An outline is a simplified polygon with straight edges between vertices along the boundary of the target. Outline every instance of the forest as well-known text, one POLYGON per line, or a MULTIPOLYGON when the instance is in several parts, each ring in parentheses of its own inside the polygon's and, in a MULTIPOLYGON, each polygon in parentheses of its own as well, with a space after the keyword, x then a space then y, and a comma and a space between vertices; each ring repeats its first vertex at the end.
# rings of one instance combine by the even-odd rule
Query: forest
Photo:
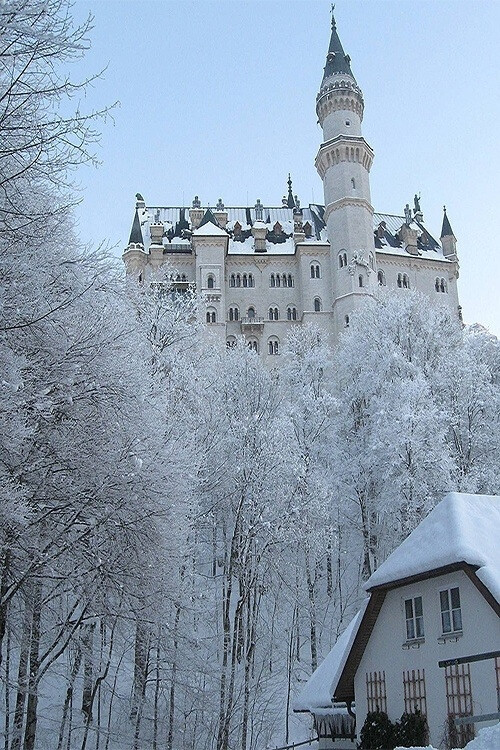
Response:
POLYGON ((73 227, 74 172, 95 160, 95 148, 108 112, 83 112, 71 106, 89 81, 73 82, 61 72, 85 51, 91 23, 74 24, 67 0, 6 0, 0 4, 0 401, 0 744, 6 750, 259 750, 310 736, 308 720, 292 715, 294 696, 345 627, 363 596, 363 581, 447 491, 500 493, 500 347, 497 339, 480 326, 464 327, 443 307, 430 307, 417 292, 368 301, 333 352, 314 326, 292 329, 276 371, 267 369, 242 340, 228 350, 199 323, 197 290, 176 293, 167 270, 148 290, 127 283, 121 263, 104 248, 84 248, 73 227))

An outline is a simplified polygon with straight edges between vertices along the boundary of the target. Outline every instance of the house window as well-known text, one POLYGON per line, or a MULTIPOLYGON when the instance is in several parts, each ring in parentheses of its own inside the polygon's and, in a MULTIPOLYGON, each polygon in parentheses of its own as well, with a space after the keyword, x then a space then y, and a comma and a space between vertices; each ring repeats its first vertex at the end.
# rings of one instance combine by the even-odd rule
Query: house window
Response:
POLYGON ((270 307, 269 310, 269 320, 278 320, 279 318, 279 311, 277 307, 270 307))
POLYGON ((207 310, 206 315, 206 320, 207 324, 212 324, 216 323, 216 312, 212 310, 207 310))
POLYGON ((311 279, 318 278, 320 278, 320 268, 319 264, 312 264, 310 268, 310 271, 311 279))
MULTIPOLYGON (((209 289, 213 289, 215 284, 215 280, 213 275, 209 275, 207 279, 207 288, 209 289)), ((180 282, 180 277, 176 280, 179 280, 180 282)))
POLYGON ((472 716, 473 710, 473 704, 471 691, 470 664, 464 664, 452 665, 445 667, 445 676, 448 720, 447 725, 449 747, 464 747, 474 736, 474 729, 473 724, 464 724, 456 725, 454 721, 456 717, 472 716))
POLYGON ((369 712, 382 711, 386 713, 387 711, 386 685, 385 680, 385 671, 374 672, 366 673, 367 707, 369 712))
POLYGON ((418 596, 413 598, 407 599, 405 601, 406 639, 411 640, 424 637, 423 607, 422 602, 422 597, 418 596))
POLYGON ((316 312, 320 312, 321 310, 321 301, 319 298, 315 298, 314 301, 314 311, 316 312))
POLYGON ((441 620, 443 634, 458 632, 462 632, 462 622, 459 587, 448 589, 440 592, 441 620))
POLYGON ((416 669, 418 670, 403 670, 404 707, 405 713, 410 714, 419 711, 424 717, 427 713, 426 704, 425 675, 425 670, 416 669))
POLYGON ((385 275, 383 271, 379 270, 377 274, 377 276, 378 284, 381 286, 385 286, 386 284, 385 275))
POLYGON ((296 321, 297 319, 297 311, 295 307, 294 306, 292 307, 288 307, 287 310, 287 320, 292 321, 290 320, 296 321))
POLYGON ((268 344, 268 354, 271 355, 278 355, 279 353, 279 341, 276 339, 269 339, 268 344))

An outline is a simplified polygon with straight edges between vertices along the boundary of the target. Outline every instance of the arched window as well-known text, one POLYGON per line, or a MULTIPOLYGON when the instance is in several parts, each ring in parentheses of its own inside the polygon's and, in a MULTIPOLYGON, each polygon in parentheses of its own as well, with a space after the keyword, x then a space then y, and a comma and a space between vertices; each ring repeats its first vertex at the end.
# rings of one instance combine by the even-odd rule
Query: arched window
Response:
POLYGON ((138 279, 139 284, 141 284, 143 280, 142 272, 141 274, 140 272, 138 279))
POLYGON ((283 274, 282 281, 282 285, 283 287, 287 287, 288 285, 288 278, 286 274, 283 274))
POLYGON ((314 300, 314 311, 316 312, 320 312, 321 310, 321 302, 320 298, 316 297, 314 300))
POLYGON ((235 287, 235 275, 233 274, 231 274, 230 279, 230 287, 235 287))
POLYGON ((230 307, 229 310, 229 321, 238 321, 239 319, 239 311, 238 307, 230 307))
POLYGON ((243 286, 243 287, 247 287, 248 286, 248 282, 247 275, 248 274, 244 273, 242 278, 243 286))
POLYGON ((279 274, 276 274, 276 287, 280 287, 281 285, 281 278, 279 274))
POLYGON ((234 348, 236 345, 236 341, 235 337, 231 337, 228 337, 226 341, 226 347, 229 349, 234 348))
POLYGON ((371 269, 374 270, 374 258, 372 254, 370 252, 369 259, 369 264, 371 269))
POLYGON ((400 272, 398 275, 397 281, 397 285, 400 289, 402 286, 402 275, 400 272))
POLYGON ((435 288, 436 292, 440 292, 440 279, 438 278, 436 278, 435 283, 435 288))
POLYGON ((254 319, 256 315, 255 310, 255 308, 251 306, 251 307, 248 308, 247 313, 247 318, 250 319, 254 319))
POLYGON ((258 353, 258 343, 256 339, 249 339, 247 343, 248 348, 258 353))
POLYGON ((278 339, 274 338, 268 340, 268 354, 273 356, 279 354, 279 343, 278 339))
POLYGON ((206 313, 206 320, 207 324, 212 324, 216 323, 216 314, 215 310, 210 310, 209 308, 206 313))
POLYGON ((187 282, 187 278, 186 274, 182 274, 181 281, 183 282, 187 282))
POLYGON ((288 277, 288 287, 293 287, 293 278, 291 274, 289 274, 288 277))
MULTIPOLYGON (((209 275, 207 279, 207 288, 209 289, 213 289, 215 284, 215 280, 213 275, 209 275)), ((181 280, 179 276, 177 280, 181 280)))
POLYGON ((292 321, 296 321, 297 319, 297 312, 296 307, 290 305, 287 309, 287 320, 292 321))
POLYGON ((278 320, 279 318, 279 311, 277 307, 270 307, 269 310, 269 320, 278 320))
POLYGON ((444 293, 448 292, 447 291, 447 286, 446 282, 444 278, 441 278, 440 283, 440 291, 444 293))
POLYGON ((364 285, 363 281, 363 277, 364 276, 360 275, 358 277, 358 285, 359 287, 363 287, 364 285))
POLYGON ((402 283, 403 288, 408 289, 410 288, 410 283, 409 278, 407 274, 403 274, 402 283))
POLYGON ((385 286, 386 284, 385 275, 383 271, 379 270, 377 274, 377 276, 378 284, 381 286, 385 286))
POLYGON ((270 286, 274 288, 276 284, 275 283, 275 276, 273 272, 270 277, 270 286))
POLYGON ((250 273, 248 275, 248 285, 249 287, 253 287, 255 286, 254 281, 253 275, 254 274, 250 273))
POLYGON ((353 178, 351 178, 351 184, 353 189, 355 189, 356 185, 355 183, 355 179, 353 178))
POLYGON ((236 287, 241 287, 241 279, 240 274, 237 274, 236 277, 236 287))
POLYGON ((320 273, 320 268, 319 264, 312 264, 310 268, 311 279, 312 278, 320 278, 321 274, 320 273))
MULTIPOLYGON (((177 274, 175 281, 178 282, 182 281, 181 280, 180 274, 177 274)), ((214 288, 212 287, 214 286, 210 287, 210 282, 209 284, 209 288, 214 288)), ((208 282, 209 282, 211 277, 209 277, 208 282)), ((212 280, 213 282, 213 277, 212 280)))
POLYGON ((345 315, 344 322, 344 327, 348 328, 350 324, 350 320, 349 315, 345 315))

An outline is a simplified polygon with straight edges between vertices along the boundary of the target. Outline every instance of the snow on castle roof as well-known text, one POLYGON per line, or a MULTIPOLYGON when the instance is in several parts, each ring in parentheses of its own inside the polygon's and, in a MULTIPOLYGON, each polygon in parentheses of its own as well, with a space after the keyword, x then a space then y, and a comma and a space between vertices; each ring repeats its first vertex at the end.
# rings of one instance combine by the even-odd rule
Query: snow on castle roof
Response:
POLYGON ((377 587, 387 585, 409 577, 423 574, 454 563, 465 562, 478 568, 476 575, 487 588, 495 599, 500 603, 500 496, 494 496, 453 493, 449 493, 443 499, 370 577, 364 586, 368 592, 377 587))

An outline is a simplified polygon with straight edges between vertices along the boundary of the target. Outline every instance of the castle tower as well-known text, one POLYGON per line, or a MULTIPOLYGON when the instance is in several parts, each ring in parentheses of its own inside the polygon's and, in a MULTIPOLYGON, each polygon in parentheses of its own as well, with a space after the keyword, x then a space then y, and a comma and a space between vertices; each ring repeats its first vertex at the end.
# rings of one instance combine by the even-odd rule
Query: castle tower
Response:
POLYGON ((361 128, 364 106, 363 95, 351 70, 349 56, 345 53, 337 32, 335 20, 332 13, 331 36, 323 78, 317 98, 316 109, 319 122, 323 130, 323 141, 316 158, 316 167, 324 185, 325 205, 325 218, 330 245, 332 276, 332 308, 334 312, 334 333, 335 337, 349 322, 350 315, 365 294, 375 294, 377 277, 373 233, 373 209, 370 196, 369 173, 373 159, 373 151, 362 135, 361 128))

